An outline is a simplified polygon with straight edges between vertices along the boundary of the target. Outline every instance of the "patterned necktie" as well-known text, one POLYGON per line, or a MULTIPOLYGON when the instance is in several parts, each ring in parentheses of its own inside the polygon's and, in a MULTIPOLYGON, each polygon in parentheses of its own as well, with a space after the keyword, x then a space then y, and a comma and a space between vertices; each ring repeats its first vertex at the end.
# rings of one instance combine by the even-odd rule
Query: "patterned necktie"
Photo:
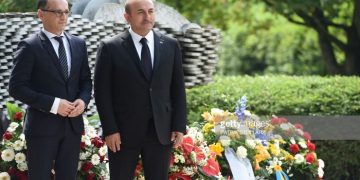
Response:
POLYGON ((152 69, 151 56, 149 48, 147 44, 147 40, 146 38, 142 38, 140 41, 142 45, 141 56, 141 64, 146 76, 148 80, 150 80, 152 75, 152 69))
POLYGON ((63 41, 61 36, 57 36, 53 38, 59 42, 59 46, 58 51, 60 63, 63 73, 66 79, 68 78, 68 69, 67 58, 64 46, 63 41))

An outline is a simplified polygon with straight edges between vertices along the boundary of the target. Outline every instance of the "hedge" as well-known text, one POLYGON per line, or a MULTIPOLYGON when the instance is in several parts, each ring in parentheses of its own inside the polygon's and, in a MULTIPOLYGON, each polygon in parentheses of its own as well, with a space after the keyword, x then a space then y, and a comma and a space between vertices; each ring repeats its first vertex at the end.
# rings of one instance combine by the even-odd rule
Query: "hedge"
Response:
MULTIPOLYGON (((360 115, 360 77, 354 77, 332 76, 331 77, 309 76, 258 76, 254 77, 248 76, 233 76, 229 77, 216 77, 214 82, 207 85, 193 88, 187 90, 187 106, 189 123, 199 122, 203 121, 201 115, 204 111, 208 111, 212 108, 216 107, 221 109, 233 111, 237 101, 241 96, 246 95, 248 99, 248 110, 258 115, 360 115)), ((317 141, 318 147, 318 155, 326 162, 325 173, 325 179, 360 179, 360 141, 317 141)))

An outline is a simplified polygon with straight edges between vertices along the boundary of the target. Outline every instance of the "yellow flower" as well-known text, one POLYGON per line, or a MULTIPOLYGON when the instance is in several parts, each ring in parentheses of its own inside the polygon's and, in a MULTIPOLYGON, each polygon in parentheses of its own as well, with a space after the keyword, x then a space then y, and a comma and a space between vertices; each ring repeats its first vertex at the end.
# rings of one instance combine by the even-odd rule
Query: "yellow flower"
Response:
POLYGON ((292 154, 287 154, 285 157, 286 162, 287 161, 291 161, 294 160, 294 156, 290 155, 292 154))
POLYGON ((270 143, 269 146, 269 147, 271 154, 276 155, 274 156, 279 156, 280 154, 280 149, 275 145, 270 143))
POLYGON ((229 131, 229 137, 232 139, 240 139, 240 135, 238 131, 232 130, 233 131, 229 131))
POLYGON ((222 143, 216 143, 214 144, 213 144, 209 146, 210 150, 216 154, 216 155, 221 156, 222 156, 222 151, 223 153, 224 149, 221 144, 222 143))
POLYGON ((259 163, 265 160, 270 158, 271 157, 269 153, 265 147, 261 145, 258 145, 254 148, 256 149, 256 153, 255 158, 258 163, 259 163))
POLYGON ((282 170, 281 166, 277 165, 275 165, 274 168, 275 171, 282 171, 282 170))
POLYGON ((212 129, 214 128, 214 124, 210 123, 206 123, 203 127, 203 132, 206 134, 212 129))

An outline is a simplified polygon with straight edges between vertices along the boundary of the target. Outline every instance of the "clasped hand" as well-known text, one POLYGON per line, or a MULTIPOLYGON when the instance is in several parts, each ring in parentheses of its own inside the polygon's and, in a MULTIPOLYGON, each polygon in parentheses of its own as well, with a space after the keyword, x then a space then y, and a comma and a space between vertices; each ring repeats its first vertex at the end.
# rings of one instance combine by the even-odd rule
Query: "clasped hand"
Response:
POLYGON ((84 112, 85 108, 85 104, 83 100, 79 99, 77 99, 73 102, 70 102, 64 99, 61 99, 59 105, 58 110, 58 114, 64 117, 75 117, 80 115, 84 112))

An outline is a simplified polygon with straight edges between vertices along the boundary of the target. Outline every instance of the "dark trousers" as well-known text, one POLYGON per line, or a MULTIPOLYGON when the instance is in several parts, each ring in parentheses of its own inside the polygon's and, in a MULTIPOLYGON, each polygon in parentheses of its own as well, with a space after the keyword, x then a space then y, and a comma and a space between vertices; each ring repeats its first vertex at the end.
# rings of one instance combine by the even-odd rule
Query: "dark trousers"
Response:
POLYGON ((170 159, 172 145, 162 145, 159 141, 157 137, 153 123, 150 123, 147 134, 144 144, 140 147, 136 148, 125 147, 121 147, 121 150, 115 153, 109 150, 108 153, 109 157, 110 179, 113 180, 134 180, 135 169, 139 159, 139 155, 141 155, 142 163, 144 170, 146 180, 168 180, 168 175, 170 159))
POLYGON ((26 137, 27 144, 27 148, 28 172, 28 180, 49 180, 51 175, 51 171, 54 167, 55 173, 55 180, 75 180, 77 171, 80 150, 81 134, 74 133, 69 120, 65 120, 64 132, 55 136, 47 137, 26 137))

